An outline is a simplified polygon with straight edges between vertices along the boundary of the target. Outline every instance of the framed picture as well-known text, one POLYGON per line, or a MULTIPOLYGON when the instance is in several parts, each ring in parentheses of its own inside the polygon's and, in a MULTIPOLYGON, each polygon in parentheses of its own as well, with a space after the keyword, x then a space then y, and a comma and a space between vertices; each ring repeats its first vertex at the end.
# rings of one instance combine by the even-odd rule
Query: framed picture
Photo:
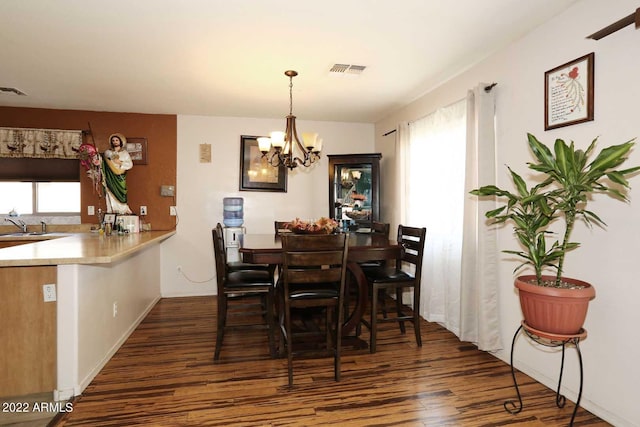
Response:
POLYGON ((594 120, 594 52, 545 72, 545 130, 557 128, 594 120))
POLYGON ((116 214, 114 213, 107 213, 104 215, 103 222, 105 224, 109 223, 113 226, 115 222, 116 216, 116 214))
POLYGON ((130 155, 134 165, 139 164, 145 165, 148 163, 147 152, 147 139, 143 138, 127 137, 126 149, 130 155))
MULTIPOLYGON (((240 191, 260 191, 283 192, 287 192, 287 171, 285 166, 275 167, 269 164, 267 157, 264 157, 258 147, 257 136, 249 136, 243 135, 241 138, 240 161, 240 191)), ((268 156, 273 153, 267 153, 268 156)))

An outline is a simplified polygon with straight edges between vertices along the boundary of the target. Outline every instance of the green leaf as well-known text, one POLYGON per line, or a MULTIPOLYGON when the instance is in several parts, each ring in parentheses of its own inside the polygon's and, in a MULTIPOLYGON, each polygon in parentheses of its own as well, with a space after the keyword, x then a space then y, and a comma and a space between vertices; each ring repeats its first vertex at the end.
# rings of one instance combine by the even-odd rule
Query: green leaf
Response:
POLYGON ((606 188, 605 192, 612 194, 613 196, 618 198, 624 201, 628 201, 627 196, 620 191, 616 189, 612 188, 606 188))
POLYGON ((623 175, 627 175, 636 172, 640 170, 640 166, 639 166, 628 169, 622 170, 617 172, 623 175))
POLYGON ((574 154, 574 166, 576 173, 582 171, 585 167, 588 157, 588 156, 584 151, 580 150, 576 150, 574 154))
MULTIPOLYGON (((585 152, 585 158, 587 158, 591 156, 591 154, 595 148, 597 143, 598 137, 594 138, 585 152)), ((584 168, 584 165, 583 166, 584 168)))
POLYGON ((567 155, 569 150, 565 142, 561 139, 556 139, 554 146, 554 148, 556 159, 556 165, 559 172, 561 176, 567 176, 569 167, 568 164, 570 156, 567 155))
POLYGON ((506 209, 506 207, 504 206, 493 210, 491 210, 486 212, 485 215, 486 218, 492 218, 496 216, 506 209))
POLYGON ((552 154, 548 147, 547 147, 539 141, 532 134, 527 133, 529 145, 534 155, 538 160, 541 164, 552 170, 555 169, 555 162, 552 154))
POLYGON ((549 206, 547 198, 543 198, 539 200, 538 199, 537 203, 541 210, 543 214, 547 216, 547 217, 551 217, 555 211, 549 206))
POLYGON ((473 190, 469 193, 478 196, 499 196, 514 197, 509 191, 503 190, 498 187, 494 185, 487 185, 473 190))
POLYGON ((621 173, 614 171, 606 174, 607 177, 612 181, 621 185, 628 188, 629 187, 629 183, 628 182, 621 173))
POLYGON ((601 151, 593 162, 589 166, 589 174, 595 174, 600 173, 600 177, 607 169, 618 166, 623 161, 625 156, 633 146, 634 142, 628 142, 623 144, 611 146, 606 148, 601 151))
POLYGON ((514 172, 509 168, 509 170, 511 173, 512 179, 517 188, 518 192, 521 196, 525 196, 528 195, 527 187, 525 182, 518 174, 514 172))

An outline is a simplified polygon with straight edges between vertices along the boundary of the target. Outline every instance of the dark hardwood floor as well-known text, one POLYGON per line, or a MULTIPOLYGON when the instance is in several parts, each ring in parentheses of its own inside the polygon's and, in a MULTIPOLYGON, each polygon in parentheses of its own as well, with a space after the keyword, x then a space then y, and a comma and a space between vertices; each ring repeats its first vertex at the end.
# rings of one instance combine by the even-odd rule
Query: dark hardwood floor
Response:
MULTIPOLYGON (((555 405, 555 393, 523 374, 517 374, 525 406, 521 413, 512 416, 503 409, 504 400, 515 398, 509 365, 467 343, 462 343, 452 334, 436 324, 423 322, 423 347, 418 349, 409 324, 406 336, 400 335, 396 324, 384 324, 379 335, 378 352, 372 355, 365 349, 346 348, 342 360, 342 382, 334 383, 332 358, 294 360, 294 388, 288 389, 286 359, 269 359, 265 331, 233 331, 226 336, 220 362, 213 363, 215 335, 215 296, 162 299, 123 346, 76 401, 71 411, 52 424, 60 426, 440 426, 567 426, 574 408, 573 401, 560 410, 555 405)), ((574 425, 604 426, 609 425, 580 407, 574 425)), ((362 338, 369 339, 366 329, 362 338)))

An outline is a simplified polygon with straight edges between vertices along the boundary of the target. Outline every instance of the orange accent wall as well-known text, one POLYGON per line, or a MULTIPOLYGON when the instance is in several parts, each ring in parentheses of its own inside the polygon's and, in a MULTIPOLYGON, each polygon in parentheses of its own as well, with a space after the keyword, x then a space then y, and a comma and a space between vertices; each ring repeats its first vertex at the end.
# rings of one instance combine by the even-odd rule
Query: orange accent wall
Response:
MULTIPOLYGON (((160 197, 160 185, 176 185, 176 196, 178 190, 176 183, 177 153, 177 119, 175 115, 105 112, 7 107, 0 107, 0 127, 9 127, 88 130, 90 122, 94 141, 100 153, 109 147, 108 139, 111 134, 119 132, 128 137, 138 137, 147 138, 148 156, 148 165, 135 165, 127 173, 128 205, 137 214, 141 205, 146 205, 148 212, 145 220, 151 224, 153 230, 169 230, 175 228, 176 218, 169 215, 169 207, 176 204, 175 197, 160 197)), ((105 200, 95 192, 91 181, 82 168, 81 175, 81 222, 85 224, 97 223, 97 216, 87 216, 87 206, 94 205, 97 213, 98 208, 106 211, 105 200)), ((91 135, 87 134, 84 142, 92 142, 91 135)))

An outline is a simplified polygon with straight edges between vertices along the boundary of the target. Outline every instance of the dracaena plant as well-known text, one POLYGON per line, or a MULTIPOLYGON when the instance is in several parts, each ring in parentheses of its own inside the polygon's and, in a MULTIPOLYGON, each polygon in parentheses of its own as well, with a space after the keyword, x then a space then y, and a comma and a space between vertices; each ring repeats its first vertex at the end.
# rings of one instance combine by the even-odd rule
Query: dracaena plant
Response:
POLYGON ((509 168, 516 192, 511 192, 490 184, 474 190, 470 193, 479 196, 491 196, 506 200, 504 205, 485 214, 493 223, 513 223, 514 233, 523 250, 517 251, 507 250, 503 252, 519 256, 523 261, 515 270, 530 265, 534 268, 538 284, 543 285, 542 274, 547 267, 555 271, 556 275, 553 286, 560 287, 565 256, 567 252, 578 247, 579 243, 569 241, 577 219, 582 219, 589 227, 593 224, 606 225, 598 215, 586 208, 590 195, 597 193, 607 193, 622 201, 627 201, 626 195, 622 190, 629 190, 628 176, 638 171, 640 166, 622 170, 616 169, 627 160, 628 153, 635 144, 634 140, 604 148, 590 161, 596 146, 596 137, 585 151, 575 148, 574 143, 567 144, 561 139, 556 139, 553 152, 532 134, 528 134, 528 144, 535 158, 536 163, 527 163, 529 168, 542 174, 537 180, 538 184, 528 188, 523 178, 509 168), (564 229, 561 240, 555 240, 551 245, 546 242, 556 234, 549 230, 549 225, 556 221, 563 221, 564 229))

